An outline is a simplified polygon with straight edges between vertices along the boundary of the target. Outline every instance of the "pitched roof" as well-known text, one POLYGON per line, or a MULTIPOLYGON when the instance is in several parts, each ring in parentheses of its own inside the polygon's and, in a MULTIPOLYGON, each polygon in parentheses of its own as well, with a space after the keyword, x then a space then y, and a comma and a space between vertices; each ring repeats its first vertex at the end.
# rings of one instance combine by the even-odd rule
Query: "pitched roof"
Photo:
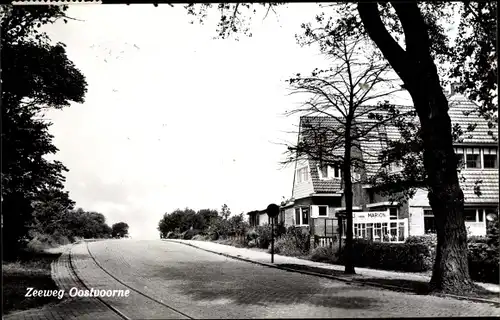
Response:
MULTIPOLYGON (((478 106, 459 93, 448 97, 449 105, 449 114, 452 124, 460 125, 464 133, 461 140, 454 144, 487 145, 497 145, 497 141, 487 132, 491 130, 496 137, 496 131, 488 128, 488 121, 478 114, 478 106), (470 123, 476 126, 472 132, 466 132, 470 123)), ((373 130, 365 137, 359 140, 363 152, 362 156, 365 163, 365 177, 371 177, 381 169, 380 164, 376 164, 379 155, 386 147, 384 139, 398 141, 401 137, 398 129, 394 125, 377 126, 377 120, 368 118, 368 113, 357 118, 359 126, 374 126, 373 130)), ((460 181, 466 202, 489 203, 498 202, 499 192, 498 182, 499 178, 499 170, 469 170, 465 169, 458 175, 466 179, 460 181), (477 180, 481 180, 480 189, 482 194, 479 198, 473 191, 477 180)), ((340 179, 324 180, 319 179, 317 167, 318 162, 310 159, 309 163, 312 180, 315 192, 324 193, 339 192, 342 187, 340 179)), ((307 128, 303 124, 308 124, 315 128, 319 127, 332 128, 342 126, 339 122, 330 117, 308 117, 301 117, 300 128, 302 135, 307 128)), ((343 156, 344 151, 342 145, 332 150, 333 155, 343 156)), ((401 114, 413 110, 413 106, 397 106, 401 114)), ((328 130, 326 135, 333 135, 334 131, 328 130)), ((414 121, 419 121, 416 116, 414 121)))
POLYGON ((463 170, 459 174, 459 178, 463 177, 466 181, 460 181, 461 188, 464 194, 465 203, 498 203, 499 199, 499 174, 498 170, 476 170, 463 170), (475 192, 476 181, 480 191, 479 197, 475 192))
POLYGON ((488 122, 479 113, 477 105, 461 94, 456 94, 448 98, 449 106, 449 115, 453 124, 458 124, 465 133, 460 137, 463 138, 462 144, 498 144, 488 132, 490 131, 497 138, 497 130, 488 127, 488 122), (474 130, 470 132, 466 132, 469 125, 474 125, 476 126, 474 130))

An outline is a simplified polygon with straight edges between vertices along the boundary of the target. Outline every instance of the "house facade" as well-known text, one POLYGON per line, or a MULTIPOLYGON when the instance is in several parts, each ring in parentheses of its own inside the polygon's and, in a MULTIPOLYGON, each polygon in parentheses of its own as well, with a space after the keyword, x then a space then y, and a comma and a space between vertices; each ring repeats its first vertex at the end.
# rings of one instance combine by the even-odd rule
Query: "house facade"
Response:
MULTIPOLYGON (((486 120, 477 114, 477 106, 461 95, 456 94, 449 97, 449 113, 452 123, 460 125, 464 130, 471 124, 476 128, 471 132, 466 132, 455 144, 455 152, 462 158, 463 166, 459 173, 460 184, 465 196, 465 214, 466 226, 470 235, 486 235, 486 215, 490 213, 498 213, 499 184, 498 161, 498 144, 490 131, 486 120)), ((362 169, 350 170, 353 177, 353 231, 355 237, 385 242, 403 242, 409 235, 422 235, 428 233, 435 233, 434 218, 431 208, 428 202, 426 190, 418 190, 414 196, 407 201, 391 201, 391 196, 383 196, 375 191, 373 187, 365 182, 381 168, 374 164, 367 165, 362 169)), ((338 166, 323 166, 317 161, 310 159, 296 160, 295 174, 291 201, 283 208, 286 224, 309 228, 312 235, 323 237, 339 236, 340 232, 346 228, 342 213, 345 209, 345 201, 343 192, 342 173, 338 166)), ((400 139, 399 130, 388 125, 375 129, 375 138, 360 142, 361 150, 370 152, 358 152, 361 157, 369 163, 387 146, 387 141, 400 139)), ((318 121, 319 117, 301 117, 299 127, 325 125, 328 121, 318 121)), ((396 164, 389 169, 395 171, 400 169, 396 164)), ((299 130, 299 142, 301 133, 299 130)))

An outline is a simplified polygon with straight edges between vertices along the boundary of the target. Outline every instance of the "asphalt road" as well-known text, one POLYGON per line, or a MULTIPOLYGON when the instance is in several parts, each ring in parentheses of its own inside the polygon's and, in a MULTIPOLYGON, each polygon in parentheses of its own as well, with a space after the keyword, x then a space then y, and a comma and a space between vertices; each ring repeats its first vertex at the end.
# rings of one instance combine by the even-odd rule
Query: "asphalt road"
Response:
POLYGON ((73 251, 73 259, 76 271, 90 287, 102 289, 125 289, 116 279, 164 304, 159 304, 133 291, 130 298, 120 298, 108 299, 110 304, 132 318, 296 318, 375 317, 379 318, 400 317, 499 316, 500 309, 487 304, 431 296, 408 294, 369 287, 350 285, 337 281, 270 268, 225 257, 180 244, 158 240, 127 240, 104 241, 89 243, 87 247, 97 263, 90 257, 85 244, 77 245, 73 251), (96 265, 100 265, 112 275, 109 275, 96 265))

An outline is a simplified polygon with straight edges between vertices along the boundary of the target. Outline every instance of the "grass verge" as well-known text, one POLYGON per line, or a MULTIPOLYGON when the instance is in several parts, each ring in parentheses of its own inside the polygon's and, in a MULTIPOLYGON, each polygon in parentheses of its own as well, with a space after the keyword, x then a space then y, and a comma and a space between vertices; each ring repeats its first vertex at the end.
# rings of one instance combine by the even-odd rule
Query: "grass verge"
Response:
POLYGON ((46 304, 61 301, 56 297, 25 297, 28 287, 32 287, 38 290, 54 290, 58 289, 55 283, 51 277, 51 263, 60 257, 61 253, 51 253, 35 251, 24 251, 20 253, 15 261, 2 261, 3 273, 3 307, 2 316, 14 311, 18 311, 41 307, 46 304))

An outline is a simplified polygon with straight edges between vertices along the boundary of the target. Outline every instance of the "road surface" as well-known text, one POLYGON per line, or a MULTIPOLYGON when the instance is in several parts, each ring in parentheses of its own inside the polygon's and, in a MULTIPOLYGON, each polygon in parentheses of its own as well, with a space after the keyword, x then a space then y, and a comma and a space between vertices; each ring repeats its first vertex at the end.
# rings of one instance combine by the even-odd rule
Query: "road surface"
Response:
POLYGON ((111 307, 119 311, 123 318, 176 318, 285 318, 376 317, 380 318, 391 317, 499 316, 500 309, 489 304, 430 296, 409 294, 387 290, 347 284, 343 282, 271 268, 228 258, 181 244, 158 240, 140 240, 125 239, 93 242, 76 245, 71 252, 71 260, 75 271, 87 286, 99 290, 132 290, 129 297, 119 297, 103 298, 111 307))

